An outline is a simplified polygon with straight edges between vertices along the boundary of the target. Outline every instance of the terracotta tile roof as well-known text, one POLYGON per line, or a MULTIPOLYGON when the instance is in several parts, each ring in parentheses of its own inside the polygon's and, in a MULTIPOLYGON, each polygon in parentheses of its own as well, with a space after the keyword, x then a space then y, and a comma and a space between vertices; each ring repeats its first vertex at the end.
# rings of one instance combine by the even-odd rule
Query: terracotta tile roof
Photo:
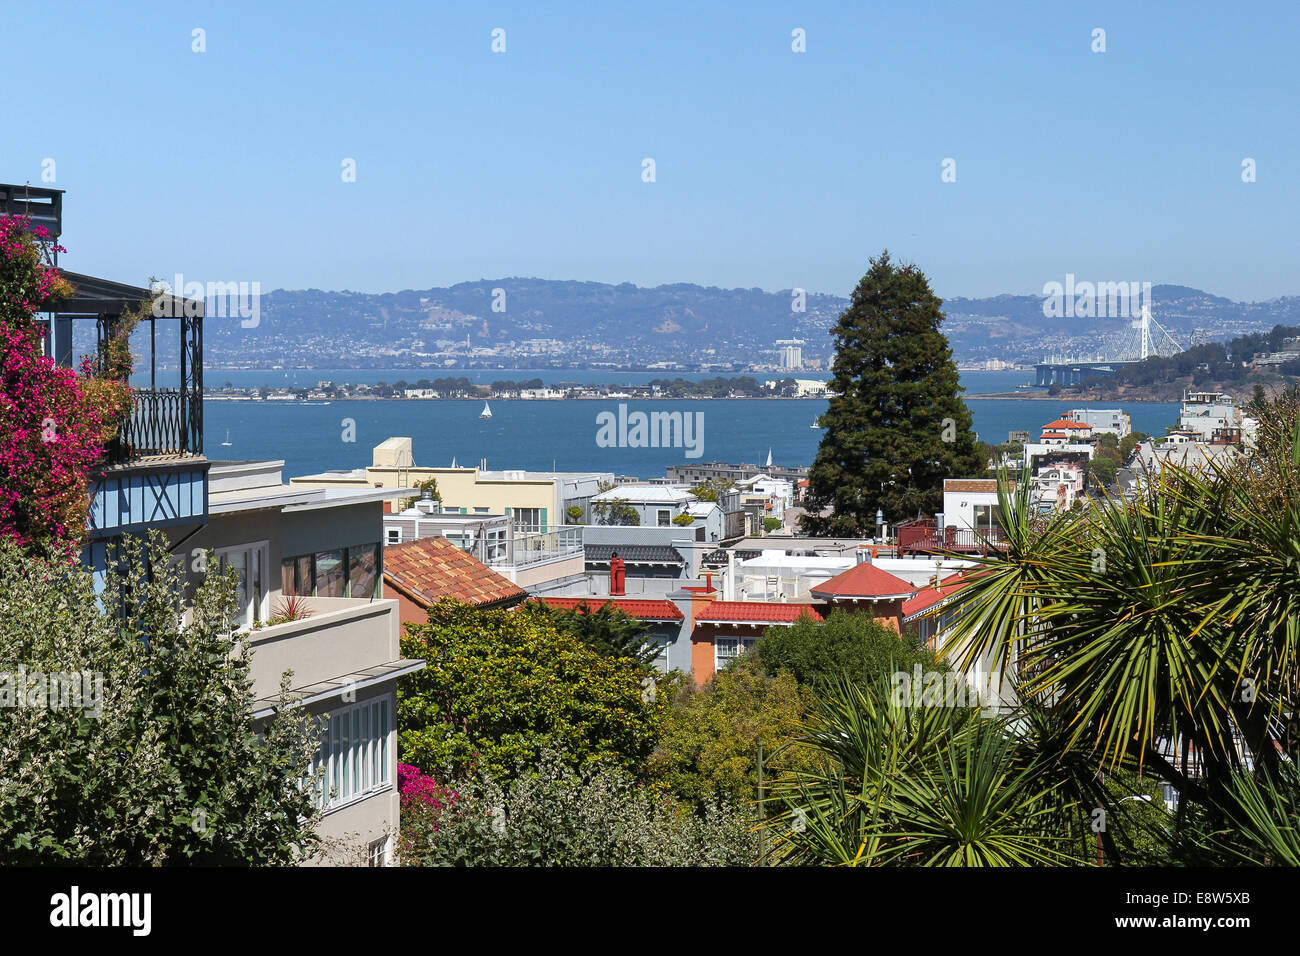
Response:
POLYGON ((1044 430, 1049 429, 1084 429, 1091 430, 1091 426, 1084 423, 1075 422, 1071 420, 1062 418, 1053 421, 1043 426, 1044 430))
POLYGON ((997 492, 997 479, 945 479, 943 487, 944 492, 997 492))
POLYGON ((817 621, 825 618, 818 605, 805 604, 772 603, 752 601, 712 601, 696 619, 697 623, 793 623, 803 614, 809 614, 817 621))
POLYGON ((810 593, 816 597, 835 599, 910 599, 917 589, 911 584, 889 573, 869 562, 862 562, 821 584, 810 589, 810 593))
POLYGON ((633 618, 648 621, 683 621, 683 614, 673 602, 666 600, 656 600, 615 597, 616 598, 539 597, 530 599, 561 610, 573 610, 585 603, 592 612, 607 604, 611 604, 618 610, 633 618))
POLYGON ((507 606, 517 603, 527 595, 525 591, 442 537, 430 537, 403 544, 386 546, 383 552, 385 582, 425 607, 445 597, 480 607, 507 606))

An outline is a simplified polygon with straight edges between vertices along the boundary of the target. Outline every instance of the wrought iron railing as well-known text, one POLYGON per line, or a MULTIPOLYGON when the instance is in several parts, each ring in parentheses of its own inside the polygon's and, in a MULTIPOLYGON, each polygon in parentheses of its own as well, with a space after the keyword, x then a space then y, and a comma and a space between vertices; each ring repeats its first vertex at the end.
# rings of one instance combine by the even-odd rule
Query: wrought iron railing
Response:
POLYGON ((140 458, 197 455, 202 453, 202 394, 196 389, 174 389, 133 390, 130 398, 131 407, 129 416, 122 426, 117 437, 106 450, 107 464, 123 464, 140 458))
POLYGON ((922 552, 951 551, 986 554, 992 551, 1004 550, 1008 542, 997 527, 977 531, 952 527, 940 529, 931 523, 915 523, 897 528, 899 552, 922 552))

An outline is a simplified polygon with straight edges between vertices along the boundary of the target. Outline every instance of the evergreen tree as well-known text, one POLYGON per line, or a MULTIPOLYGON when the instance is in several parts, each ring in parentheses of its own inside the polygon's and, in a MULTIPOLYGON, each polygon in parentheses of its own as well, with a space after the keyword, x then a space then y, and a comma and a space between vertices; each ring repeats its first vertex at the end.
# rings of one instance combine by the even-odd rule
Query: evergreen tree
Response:
POLYGON ((985 467, 976 448, 970 413, 959 396, 960 386, 949 343, 940 330, 942 303, 919 268, 894 264, 886 251, 872 261, 832 334, 836 339, 831 400, 821 420, 825 432, 809 476, 810 486, 803 531, 818 535, 854 535, 873 531, 878 507, 890 523, 942 510, 942 479, 982 477, 985 467), (828 506, 834 510, 828 515, 818 514, 828 506))

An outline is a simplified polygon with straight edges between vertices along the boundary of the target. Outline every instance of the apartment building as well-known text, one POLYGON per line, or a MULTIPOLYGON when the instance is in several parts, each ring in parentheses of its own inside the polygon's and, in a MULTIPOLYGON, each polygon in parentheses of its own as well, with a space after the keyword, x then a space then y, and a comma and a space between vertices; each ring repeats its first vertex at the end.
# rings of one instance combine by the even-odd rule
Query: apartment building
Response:
MULTIPOLYGON (((203 302, 167 295, 132 338, 137 374, 129 416, 90 478, 87 537, 81 560, 100 582, 122 539, 158 531, 166 537, 174 561, 183 562, 190 595, 210 566, 234 569, 238 579, 236 627, 249 633, 254 725, 272 717, 283 673, 289 672, 298 704, 315 718, 322 733, 316 762, 325 780, 317 800, 325 813, 319 831, 331 847, 326 862, 357 859, 381 864, 389 860, 397 827, 395 681, 425 665, 400 658, 397 601, 384 598, 381 576, 382 494, 370 489, 293 489, 281 479, 282 462, 213 462, 203 454, 203 302), (286 595, 301 595, 306 614, 292 621, 269 625, 286 595)), ((152 290, 67 272, 76 290, 44 324, 45 351, 60 365, 72 367, 75 322, 93 322, 97 341, 105 341, 119 331, 125 314, 152 300, 152 290)), ((62 229, 62 191, 19 187, 34 216, 57 238, 62 229)), ((0 186, 0 194, 13 195, 13 187, 0 186)))
POLYGON ((375 489, 315 489, 294 487, 282 481, 283 461, 215 461, 209 471, 209 520, 200 530, 171 532, 174 553, 186 558, 192 588, 200 582, 191 557, 207 551, 220 568, 233 567, 239 576, 240 627, 251 631, 251 668, 256 698, 254 720, 271 717, 283 672, 292 672, 291 690, 320 725, 321 743, 314 769, 324 774, 318 804, 324 812, 319 832, 330 846, 324 863, 389 862, 400 819, 396 771, 396 689, 398 678, 423 668, 425 662, 401 657, 399 604, 383 588, 382 491, 375 489), (266 622, 281 613, 289 596, 299 596, 309 616, 269 626, 266 622))
POLYGON ((580 521, 590 520, 589 502, 598 493, 601 483, 613 484, 613 473, 583 472, 538 472, 523 470, 488 470, 485 461, 474 467, 435 467, 415 465, 411 438, 393 436, 374 448, 371 466, 290 478, 292 484, 307 487, 359 488, 389 488, 389 508, 397 508, 406 498, 393 492, 433 479, 437 481, 442 511, 477 516, 509 515, 518 529, 527 532, 538 532, 570 522, 568 510, 575 507, 581 512, 580 521))

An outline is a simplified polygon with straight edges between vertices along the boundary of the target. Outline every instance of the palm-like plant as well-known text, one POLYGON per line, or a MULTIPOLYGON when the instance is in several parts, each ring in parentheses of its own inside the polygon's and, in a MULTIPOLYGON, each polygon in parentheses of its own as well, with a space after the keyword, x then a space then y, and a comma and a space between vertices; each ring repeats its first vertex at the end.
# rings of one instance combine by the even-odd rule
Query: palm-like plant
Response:
MULTIPOLYGON (((1084 758, 1100 772, 1130 765, 1149 766, 1208 811, 1211 830, 1230 822, 1239 827, 1259 826, 1258 838, 1269 840, 1259 808, 1279 779, 1278 768, 1297 747, 1281 728, 1297 707, 1300 645, 1300 399, 1266 409, 1258 450, 1200 472, 1166 466, 1133 501, 1108 498, 1080 513, 1037 522, 1030 516, 1027 473, 1013 491, 1004 475, 1000 483, 1000 511, 1010 545, 1005 555, 988 557, 962 593, 966 611, 954 628, 943 654, 964 667, 983 662, 1001 673, 1012 672, 1022 693, 1047 702, 1069 728, 1058 740, 1061 755, 1084 758)), ((1273 842, 1269 860, 1288 859, 1273 842)))
POLYGON ((1060 773, 1028 744, 1014 721, 980 717, 973 708, 921 706, 894 698, 887 674, 869 685, 840 680, 822 699, 800 742, 821 757, 817 770, 795 772, 774 787, 773 801, 784 808, 770 820, 774 857, 787 863, 847 865, 961 865, 1004 866, 1066 864, 1082 860, 1082 829, 1087 815, 1082 805, 1061 801, 1060 773))

